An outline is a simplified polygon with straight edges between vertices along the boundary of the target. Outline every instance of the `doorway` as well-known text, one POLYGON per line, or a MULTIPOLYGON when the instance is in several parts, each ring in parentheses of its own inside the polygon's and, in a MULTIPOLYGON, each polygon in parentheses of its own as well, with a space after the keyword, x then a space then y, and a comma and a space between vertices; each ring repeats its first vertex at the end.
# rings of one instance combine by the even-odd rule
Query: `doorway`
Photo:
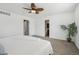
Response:
POLYGON ((49 20, 45 20, 45 37, 49 37, 49 20))
POLYGON ((28 20, 24 20, 23 22, 24 26, 24 35, 29 35, 29 21, 28 20))

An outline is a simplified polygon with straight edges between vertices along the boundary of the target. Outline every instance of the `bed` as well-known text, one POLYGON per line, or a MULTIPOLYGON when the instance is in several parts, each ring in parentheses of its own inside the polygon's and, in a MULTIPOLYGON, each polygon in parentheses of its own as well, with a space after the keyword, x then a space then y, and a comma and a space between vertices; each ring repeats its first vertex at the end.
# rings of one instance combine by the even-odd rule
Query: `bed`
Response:
POLYGON ((20 35, 16 36, 12 36, 0 39, 0 45, 1 43, 4 47, 5 52, 9 55, 48 55, 53 54, 53 50, 51 45, 49 41, 38 38, 29 36, 25 36, 20 35))

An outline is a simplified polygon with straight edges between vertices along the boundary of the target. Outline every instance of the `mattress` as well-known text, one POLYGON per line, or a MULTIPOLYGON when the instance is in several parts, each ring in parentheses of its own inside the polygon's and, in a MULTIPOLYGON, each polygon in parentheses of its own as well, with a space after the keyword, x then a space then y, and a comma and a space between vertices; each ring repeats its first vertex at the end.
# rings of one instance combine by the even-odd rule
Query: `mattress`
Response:
POLYGON ((10 55, 46 55, 53 54, 53 50, 50 42, 39 38, 29 36, 25 36, 19 35, 21 36, 12 36, 0 39, 0 44, 2 44, 3 45, 5 49, 9 56, 10 55))

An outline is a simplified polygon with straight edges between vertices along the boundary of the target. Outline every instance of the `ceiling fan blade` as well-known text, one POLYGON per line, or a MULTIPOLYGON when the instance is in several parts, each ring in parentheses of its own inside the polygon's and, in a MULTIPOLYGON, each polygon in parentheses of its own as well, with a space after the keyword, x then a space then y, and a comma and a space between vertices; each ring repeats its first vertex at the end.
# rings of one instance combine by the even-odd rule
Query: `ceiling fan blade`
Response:
POLYGON ((33 10, 31 9, 22 7, 24 8, 22 9, 33 10))
POLYGON ((45 9, 41 8, 37 8, 38 11, 43 11, 45 9))
POLYGON ((36 8, 36 7, 35 3, 31 3, 31 8, 36 8))

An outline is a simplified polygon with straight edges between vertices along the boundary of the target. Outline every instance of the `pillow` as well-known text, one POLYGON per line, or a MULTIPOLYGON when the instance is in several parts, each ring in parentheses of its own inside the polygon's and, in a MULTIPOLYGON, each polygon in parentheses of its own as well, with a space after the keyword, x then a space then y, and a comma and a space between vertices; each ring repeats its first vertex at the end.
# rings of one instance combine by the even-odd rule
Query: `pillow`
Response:
POLYGON ((5 49, 1 43, 0 46, 0 55, 7 55, 8 54, 5 50, 5 49))

